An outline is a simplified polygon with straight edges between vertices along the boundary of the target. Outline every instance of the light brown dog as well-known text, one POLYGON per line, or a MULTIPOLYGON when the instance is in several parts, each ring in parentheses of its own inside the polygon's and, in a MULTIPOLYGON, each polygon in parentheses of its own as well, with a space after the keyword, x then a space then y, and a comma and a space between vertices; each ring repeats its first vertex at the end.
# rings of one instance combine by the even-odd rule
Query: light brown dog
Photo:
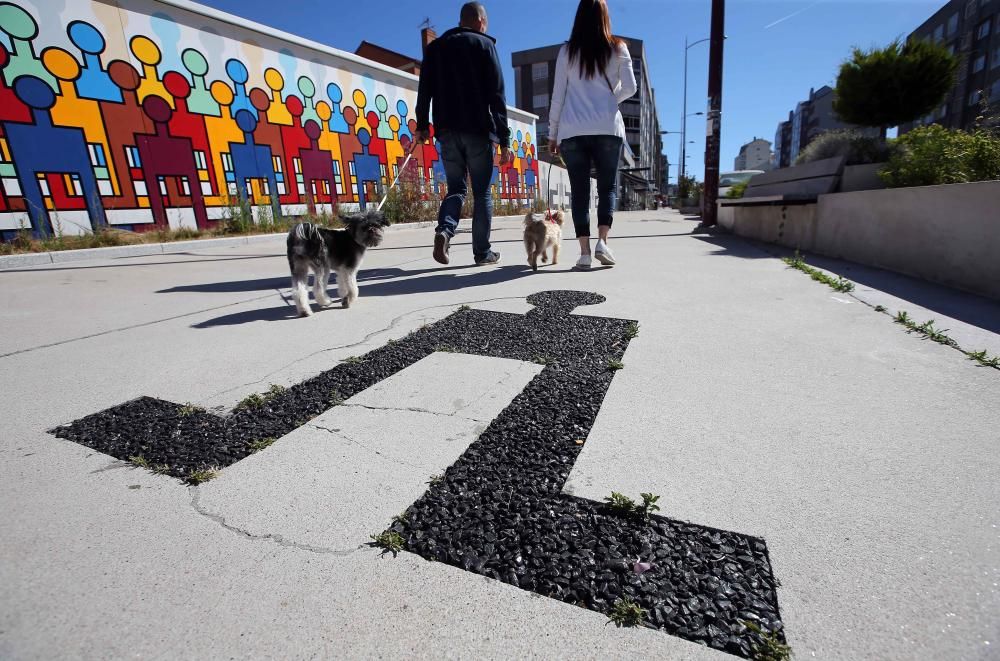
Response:
POLYGON ((528 257, 528 262, 533 270, 537 270, 537 262, 540 256, 542 263, 548 262, 547 250, 552 247, 552 264, 557 264, 562 236, 562 226, 565 214, 560 210, 541 213, 528 213, 524 220, 524 241, 528 257))

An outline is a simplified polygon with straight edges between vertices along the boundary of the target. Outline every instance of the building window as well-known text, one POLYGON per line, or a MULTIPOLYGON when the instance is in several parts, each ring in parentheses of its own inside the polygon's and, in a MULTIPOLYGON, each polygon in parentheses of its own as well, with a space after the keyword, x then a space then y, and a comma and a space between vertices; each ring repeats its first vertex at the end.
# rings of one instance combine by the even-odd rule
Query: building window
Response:
POLYGON ((939 24, 941 25, 936 26, 933 33, 933 39, 935 42, 939 42, 943 40, 944 36, 944 24, 939 24))
POLYGON ((973 61, 972 68, 972 73, 977 73, 984 70, 986 65, 986 54, 978 55, 973 61))
POLYGON ((548 76, 548 62, 542 62, 540 63, 534 63, 531 65, 532 79, 534 81, 546 79, 548 76))
POLYGON ((980 24, 977 29, 976 36, 977 40, 982 39, 989 36, 991 27, 991 21, 987 20, 980 24))
POLYGON ((947 26, 947 35, 950 37, 956 34, 958 29, 958 14, 956 13, 949 18, 947 26))
POLYGON ((549 100, 548 94, 534 94, 533 97, 533 108, 537 110, 542 109, 548 108, 549 100))

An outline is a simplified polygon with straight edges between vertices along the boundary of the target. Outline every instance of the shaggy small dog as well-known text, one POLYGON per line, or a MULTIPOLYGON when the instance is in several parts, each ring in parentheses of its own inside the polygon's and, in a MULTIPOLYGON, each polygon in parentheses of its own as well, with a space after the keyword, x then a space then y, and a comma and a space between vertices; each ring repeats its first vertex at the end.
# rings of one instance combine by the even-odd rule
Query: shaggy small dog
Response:
POLYGON ((557 264, 562 236, 562 226, 565 214, 560 209, 543 213, 528 213, 524 220, 524 241, 528 256, 528 262, 533 270, 537 270, 537 261, 539 257, 543 263, 548 261, 547 251, 550 246, 553 252, 552 264, 557 264))
POLYGON ((295 304, 300 316, 310 316, 312 312, 308 300, 307 284, 309 271, 314 271, 314 297, 318 306, 327 307, 334 301, 327 296, 326 290, 331 270, 337 274, 338 293, 344 308, 348 308, 359 296, 356 276, 367 249, 378 246, 383 241, 383 230, 389 223, 379 211, 370 211, 340 217, 346 229, 331 230, 311 223, 299 223, 290 230, 287 240, 287 253, 291 274, 291 285, 295 304))

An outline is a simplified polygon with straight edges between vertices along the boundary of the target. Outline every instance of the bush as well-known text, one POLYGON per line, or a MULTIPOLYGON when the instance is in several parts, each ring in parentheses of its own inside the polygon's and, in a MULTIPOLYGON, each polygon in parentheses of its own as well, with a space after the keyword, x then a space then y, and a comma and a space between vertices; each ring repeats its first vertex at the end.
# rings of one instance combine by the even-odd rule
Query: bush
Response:
POLYGON ((883 139, 867 136, 855 130, 845 129, 824 132, 812 140, 796 159, 795 164, 799 165, 829 158, 846 157, 846 165, 860 165, 885 162, 891 155, 889 146, 883 139))
POLYGON ((930 125, 910 131, 894 141, 894 153, 879 175, 889 187, 903 187, 948 184, 1000 179, 1000 135, 994 132, 981 129, 968 133, 963 131, 947 129, 939 125, 930 125))
POLYGON ((419 169, 414 162, 403 170, 395 187, 389 191, 383 210, 387 219, 392 223, 426 221, 435 220, 437 216, 437 196, 434 192, 432 183, 420 177, 419 169))
POLYGON ((742 198, 744 195, 750 181, 745 181, 737 183, 730 187, 726 194, 726 198, 735 199, 742 198))
POLYGON ((838 73, 834 111, 846 123, 882 128, 883 136, 886 129, 922 117, 940 105, 954 83, 958 61, 944 46, 923 40, 912 40, 902 44, 896 40, 883 49, 862 50, 855 48, 850 59, 843 63, 838 73))

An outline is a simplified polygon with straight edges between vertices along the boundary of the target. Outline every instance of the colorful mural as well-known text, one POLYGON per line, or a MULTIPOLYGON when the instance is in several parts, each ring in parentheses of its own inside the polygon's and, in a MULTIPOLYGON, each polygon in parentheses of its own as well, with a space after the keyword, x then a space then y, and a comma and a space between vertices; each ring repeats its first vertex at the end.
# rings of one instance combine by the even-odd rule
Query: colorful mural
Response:
MULTIPOLYGON (((415 129, 416 78, 341 54, 279 39, 202 14, 194 4, 186 9, 153 0, 138 0, 125 9, 101 0, 0 2, 0 236, 9 240, 18 230, 29 229, 37 236, 83 233, 109 225, 136 231, 187 226, 209 229, 240 198, 277 216, 329 209, 336 204, 364 206, 379 195, 400 169, 415 129)), ((527 201, 535 197, 538 179, 532 117, 511 109, 514 163, 494 169, 493 192, 497 199, 527 201)), ((436 143, 418 147, 414 158, 430 199, 443 193, 443 172, 436 143)))

